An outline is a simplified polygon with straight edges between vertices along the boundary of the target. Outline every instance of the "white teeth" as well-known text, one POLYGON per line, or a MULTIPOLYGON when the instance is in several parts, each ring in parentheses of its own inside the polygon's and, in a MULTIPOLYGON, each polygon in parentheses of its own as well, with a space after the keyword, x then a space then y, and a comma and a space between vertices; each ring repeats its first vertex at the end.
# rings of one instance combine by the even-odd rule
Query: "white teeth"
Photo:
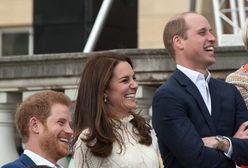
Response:
POLYGON ((69 140, 65 138, 60 138, 60 141, 67 143, 69 142, 69 140))
POLYGON ((210 51, 214 51, 214 47, 206 47, 205 50, 210 51))
POLYGON ((125 97, 127 98, 135 98, 135 94, 130 94, 125 97))

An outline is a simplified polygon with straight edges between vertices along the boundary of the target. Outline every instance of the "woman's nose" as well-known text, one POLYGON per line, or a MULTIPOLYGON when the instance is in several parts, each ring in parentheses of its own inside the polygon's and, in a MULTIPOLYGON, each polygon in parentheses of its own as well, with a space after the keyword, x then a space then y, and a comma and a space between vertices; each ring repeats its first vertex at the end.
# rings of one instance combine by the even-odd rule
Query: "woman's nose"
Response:
POLYGON ((138 88, 138 86, 137 82, 133 80, 131 84, 130 85, 131 88, 138 88))

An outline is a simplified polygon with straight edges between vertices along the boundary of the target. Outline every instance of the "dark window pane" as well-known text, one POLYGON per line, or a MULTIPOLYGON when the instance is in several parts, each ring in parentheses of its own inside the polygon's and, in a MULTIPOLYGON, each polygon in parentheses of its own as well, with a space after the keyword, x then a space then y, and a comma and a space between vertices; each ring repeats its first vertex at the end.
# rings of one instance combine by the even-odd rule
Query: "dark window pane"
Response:
POLYGON ((27 55, 28 53, 28 35, 30 34, 26 33, 4 33, 2 36, 2 56, 17 55, 27 55))

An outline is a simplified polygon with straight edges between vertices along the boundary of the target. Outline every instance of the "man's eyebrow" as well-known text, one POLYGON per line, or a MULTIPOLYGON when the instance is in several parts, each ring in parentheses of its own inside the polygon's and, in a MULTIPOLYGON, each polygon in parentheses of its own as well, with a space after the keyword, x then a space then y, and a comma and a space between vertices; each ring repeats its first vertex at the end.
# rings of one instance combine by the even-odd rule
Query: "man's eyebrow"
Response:
POLYGON ((199 29, 199 31, 202 30, 206 30, 212 32, 212 28, 211 27, 207 28, 209 27, 203 27, 199 29))

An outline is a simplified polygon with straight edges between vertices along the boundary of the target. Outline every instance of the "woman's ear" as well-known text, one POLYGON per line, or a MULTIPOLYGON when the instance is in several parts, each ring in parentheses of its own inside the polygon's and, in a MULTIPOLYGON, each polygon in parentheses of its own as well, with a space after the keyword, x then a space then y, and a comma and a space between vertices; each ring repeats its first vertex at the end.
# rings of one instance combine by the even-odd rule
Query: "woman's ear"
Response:
POLYGON ((104 92, 104 97, 105 95, 108 96, 109 92, 108 87, 104 92))

